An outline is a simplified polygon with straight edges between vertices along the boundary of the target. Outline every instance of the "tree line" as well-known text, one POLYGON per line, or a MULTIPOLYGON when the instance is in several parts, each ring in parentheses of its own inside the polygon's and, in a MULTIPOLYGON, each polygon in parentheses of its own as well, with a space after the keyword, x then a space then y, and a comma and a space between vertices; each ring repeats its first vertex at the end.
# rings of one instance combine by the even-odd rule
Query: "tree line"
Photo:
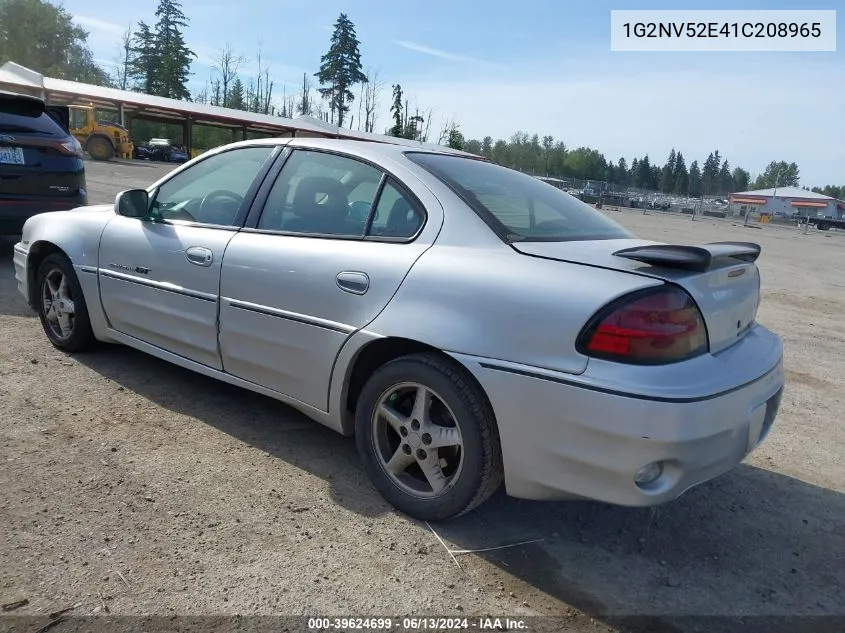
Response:
MULTIPOLYGON (((190 23, 179 0, 160 0, 151 21, 141 20, 123 34, 112 73, 96 62, 87 43, 88 33, 75 23, 69 11, 46 0, 0 0, 0 64, 10 59, 49 76, 282 117, 312 116, 335 125, 376 133, 379 97, 386 85, 375 70, 365 70, 354 23, 342 12, 334 25, 328 48, 313 76, 305 72, 296 92, 288 93, 285 85, 280 94, 259 48, 256 56, 257 72, 246 81, 240 76, 248 59, 225 44, 213 62, 212 73, 202 89, 192 93, 188 84, 196 54, 187 46, 185 32, 190 23)), ((433 130, 434 112, 411 101, 399 82, 391 84, 390 124, 380 130, 388 135, 444 145, 481 155, 497 163, 536 175, 604 181, 616 185, 690 196, 725 195, 734 191, 799 185, 799 167, 793 162, 773 161, 754 180, 746 169, 733 165, 716 149, 702 160, 689 160, 682 152, 673 148, 662 166, 646 154, 628 161, 623 157, 615 161, 588 147, 571 148, 553 137, 517 132, 509 139, 466 139, 454 117, 433 130)), ((207 128, 194 134, 198 146, 221 144, 232 140, 230 131, 207 128)), ((845 197, 845 186, 826 186, 812 190, 839 198, 845 197)), ((134 127, 148 134, 165 125, 136 121, 134 127)))

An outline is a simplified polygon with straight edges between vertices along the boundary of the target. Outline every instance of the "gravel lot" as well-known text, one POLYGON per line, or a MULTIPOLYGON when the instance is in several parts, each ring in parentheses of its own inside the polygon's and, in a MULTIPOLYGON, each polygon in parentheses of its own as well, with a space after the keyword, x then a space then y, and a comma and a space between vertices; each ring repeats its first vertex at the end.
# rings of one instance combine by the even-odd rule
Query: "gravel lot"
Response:
MULTIPOLYGON (((754 616, 845 615, 845 414, 844 233, 776 227, 746 228, 731 222, 608 210, 609 214, 645 238, 688 243, 726 239, 754 240, 762 244, 763 299, 758 318, 784 337, 788 384, 781 413, 767 442, 738 468, 654 512, 584 502, 534 503, 497 496, 471 515, 433 528, 453 549, 480 549, 539 539, 527 545, 458 556, 459 568, 426 525, 394 513, 370 487, 356 458, 354 444, 276 402, 183 370, 124 347, 113 347, 69 358, 53 349, 15 288, 10 241, 0 246, 0 490, 0 603, 29 600, 15 615, 43 615, 80 602, 74 613, 155 614, 559 615, 567 619, 556 630, 632 632, 641 628, 623 615, 648 615, 648 630, 677 631, 695 630, 682 616, 732 615, 713 631, 746 616, 744 630, 775 630, 754 616)), ((89 163, 91 203, 111 201, 118 190, 149 183, 169 169, 159 164, 89 163)), ((814 630, 832 630, 833 620, 817 620, 814 630)))

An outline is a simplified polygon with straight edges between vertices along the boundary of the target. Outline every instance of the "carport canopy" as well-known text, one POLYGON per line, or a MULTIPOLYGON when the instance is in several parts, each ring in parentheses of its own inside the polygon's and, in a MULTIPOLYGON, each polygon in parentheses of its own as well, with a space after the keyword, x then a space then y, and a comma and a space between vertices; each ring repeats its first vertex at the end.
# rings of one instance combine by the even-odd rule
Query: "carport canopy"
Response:
POLYGON ((150 95, 141 92, 129 91, 48 77, 9 60, 0 67, 0 89, 37 96, 52 105, 89 105, 119 111, 122 126, 128 113, 139 118, 184 124, 188 129, 192 123, 243 130, 244 134, 254 132, 280 136, 339 138, 390 143, 417 148, 426 148, 460 154, 466 153, 427 143, 342 128, 310 116, 304 116, 293 119, 150 95))

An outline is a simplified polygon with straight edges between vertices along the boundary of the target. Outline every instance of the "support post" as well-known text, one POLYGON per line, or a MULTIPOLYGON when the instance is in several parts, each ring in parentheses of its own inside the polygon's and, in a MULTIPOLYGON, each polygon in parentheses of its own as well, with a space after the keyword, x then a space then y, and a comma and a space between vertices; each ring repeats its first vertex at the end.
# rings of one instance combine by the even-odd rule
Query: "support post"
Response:
POLYGON ((193 121, 191 116, 187 116, 183 124, 183 143, 187 154, 189 159, 192 157, 193 140, 192 137, 192 129, 193 121))

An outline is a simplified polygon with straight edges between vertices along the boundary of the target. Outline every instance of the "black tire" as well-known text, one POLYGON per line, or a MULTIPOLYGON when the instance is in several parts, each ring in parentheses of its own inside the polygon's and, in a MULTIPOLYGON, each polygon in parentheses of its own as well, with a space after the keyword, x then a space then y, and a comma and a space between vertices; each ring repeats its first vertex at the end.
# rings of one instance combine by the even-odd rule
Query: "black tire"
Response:
POLYGON ((86 304, 82 289, 71 263, 67 257, 62 254, 55 253, 46 257, 39 266, 36 276, 36 307, 44 330, 47 337, 56 348, 69 353, 81 352, 94 348, 96 341, 91 326, 86 304), (63 337, 55 331, 56 326, 50 323, 47 316, 49 305, 45 305, 45 287, 48 277, 58 272, 65 277, 69 288, 69 296, 75 306, 70 335, 63 337))
POLYGON ((424 353, 399 358, 382 366, 369 378, 362 391, 356 407, 355 428, 358 451, 371 482, 386 500, 403 513, 422 520, 447 520, 468 512, 478 506, 497 490, 504 478, 500 441, 492 409, 484 394, 463 367, 436 354, 424 353), (462 465, 454 481, 444 494, 430 498, 420 498, 403 490, 386 471, 378 454, 372 420, 381 397, 395 385, 409 382, 417 383, 433 391, 453 413, 462 441, 462 465))
POLYGON ((109 140, 101 136, 96 136, 89 139, 86 145, 86 149, 91 157, 93 159, 99 161, 108 161, 114 156, 114 148, 109 140))
POLYGON ((830 229, 830 227, 828 223, 824 222, 819 222, 817 225, 818 230, 822 231, 826 231, 830 229))

